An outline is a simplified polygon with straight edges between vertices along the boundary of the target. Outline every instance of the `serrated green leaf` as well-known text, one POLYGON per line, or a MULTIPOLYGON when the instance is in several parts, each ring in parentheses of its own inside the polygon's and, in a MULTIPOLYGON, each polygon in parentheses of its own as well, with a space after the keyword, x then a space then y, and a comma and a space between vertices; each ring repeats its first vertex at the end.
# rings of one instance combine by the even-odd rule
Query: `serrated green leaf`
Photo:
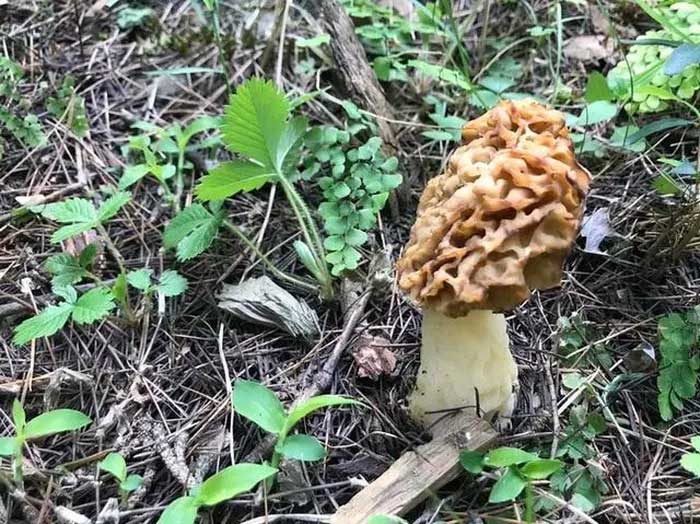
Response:
POLYGON ((496 468, 520 464, 538 459, 537 455, 525 451, 518 448, 506 447, 501 447, 492 450, 487 453, 484 459, 484 464, 496 468))
POLYGON ((91 230, 96 226, 96 222, 81 222, 64 226, 55 231, 51 238, 51 243, 59 243, 80 234, 91 230))
POLYGON ((131 198, 131 194, 125 191, 121 191, 115 193, 103 202, 98 212, 98 219, 100 222, 104 222, 116 214, 125 204, 129 202, 131 198))
POLYGON ((14 453, 16 439, 13 437, 0 437, 0 456, 12 456, 14 453))
POLYGON ((149 173, 150 173, 150 167, 145 164, 128 165, 124 170, 123 173, 118 182, 119 189, 126 189, 141 179, 149 173))
POLYGON ((85 199, 79 198, 73 198, 64 201, 46 205, 40 212, 46 218, 61 223, 93 223, 97 218, 97 212, 91 202, 85 199))
POLYGON ((179 295, 185 292, 188 284, 187 280, 174 270, 165 270, 162 274, 159 280, 159 283, 156 289, 166 297, 171 297, 179 295))
POLYGON ((492 488, 490 493, 489 500, 490 503, 499 503, 513 500, 522 492, 526 485, 526 481, 522 478, 515 468, 509 467, 492 488))
POLYGON ((251 464, 241 463, 225 468, 205 481, 201 486, 197 494, 196 499, 199 504, 206 506, 212 506, 224 501, 232 498, 240 494, 251 490, 260 482, 276 474, 277 470, 267 465, 251 464))
POLYGON ((327 407, 347 405, 359 405, 360 403, 352 398, 336 395, 320 395, 311 398, 301 403, 290 412, 287 418, 286 425, 287 430, 291 430, 303 418, 316 411, 327 407))
POLYGON ((123 456, 116 452, 112 452, 107 455, 99 464, 100 469, 108 472, 121 482, 122 482, 126 479, 127 469, 126 462, 123 456))
POLYGON ((289 102, 285 95, 270 82, 262 79, 254 78, 242 83, 231 98, 230 103, 226 108, 222 130, 223 139, 228 148, 233 152, 250 158, 269 168, 275 166, 275 159, 279 143, 290 111, 289 102))
POLYGON ((69 409, 57 409, 42 414, 28 421, 25 427, 25 436, 28 440, 47 436, 62 432, 73 431, 81 428, 92 423, 91 419, 80 411, 69 409))
POLYGON ((102 287, 97 287, 88 291, 77 299, 74 305, 72 316, 73 320, 79 324, 86 324, 94 322, 105 317, 115 306, 113 301, 114 297, 110 289, 102 287))
POLYGON ((278 434, 284 429, 286 418, 283 406, 275 394, 268 388, 257 382, 239 379, 235 383, 233 391, 232 402, 235 412, 250 420, 269 433, 278 434))
POLYGON ((201 204, 194 203, 175 216, 165 229, 163 237, 165 248, 172 248, 177 246, 177 258, 182 261, 191 259, 205 251, 213 241, 223 220, 223 212, 211 213, 201 204))
POLYGON ((169 504, 160 516, 156 524, 194 524, 199 506, 199 504, 194 497, 186 496, 177 498, 169 504))
POLYGON ((80 253, 78 257, 78 261, 80 266, 84 268, 90 267, 94 261, 97 255, 97 246, 94 242, 86 246, 80 253))
POLYGON ((123 482, 119 486, 122 491, 129 492, 133 491, 139 488, 143 483, 143 477, 137 474, 129 474, 123 482))
POLYGON ((315 437, 303 434, 297 434, 286 437, 281 445, 277 447, 277 451, 287 458, 303 461, 315 461, 323 459, 326 454, 324 447, 315 437))
POLYGON ((273 178, 275 174, 269 167, 264 167, 247 161, 235 160, 221 163, 204 176, 196 187, 196 195, 202 200, 221 200, 241 192, 248 192, 258 189, 273 178))
POLYGON ((151 284, 151 280, 152 270, 147 268, 141 268, 143 269, 133 270, 127 273, 127 281, 131 286, 144 292, 150 288, 151 284))
POLYGON ((77 291, 72 286, 68 285, 66 286, 52 286, 52 292, 59 297, 63 298, 67 302, 70 304, 74 304, 77 299, 77 291))
POLYGON ((73 309, 73 305, 66 302, 55 305, 49 306, 36 315, 25 320, 15 328, 13 342, 18 345, 22 345, 37 338, 51 336, 61 329, 66 323, 73 309))
POLYGON ((69 286, 80 281, 87 276, 88 273, 81 264, 79 259, 67 253, 62 253, 49 257, 44 266, 47 271, 53 275, 52 286, 69 286))

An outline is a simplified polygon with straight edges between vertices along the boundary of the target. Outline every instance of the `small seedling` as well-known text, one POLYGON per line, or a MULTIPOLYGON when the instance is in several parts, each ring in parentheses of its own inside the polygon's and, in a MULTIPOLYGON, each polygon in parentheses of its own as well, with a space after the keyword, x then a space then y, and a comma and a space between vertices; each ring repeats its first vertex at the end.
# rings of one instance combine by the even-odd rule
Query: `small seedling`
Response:
POLYGON ((89 129, 86 113, 84 100, 81 96, 77 95, 74 83, 74 79, 66 75, 61 86, 53 97, 50 97, 47 102, 47 109, 53 116, 62 121, 79 137, 85 137, 89 129))
POLYGON ((325 407, 345 405, 355 405, 360 403, 352 399, 336 395, 322 395, 310 398, 287 412, 278 398, 271 390, 259 383, 246 380, 237 380, 234 386, 232 400, 234 411, 240 415, 252 421, 262 429, 277 436, 271 463, 274 468, 277 468, 282 457, 304 461, 315 461, 323 459, 326 454, 324 447, 315 437, 299 433, 293 435, 289 434, 301 419, 314 412, 325 407))
POLYGON ((147 268, 135 270, 129 272, 126 277, 128 284, 142 292, 146 296, 156 293, 165 297, 173 297, 182 294, 187 288, 187 280, 174 270, 167 270, 162 273, 157 283, 153 283, 152 278, 152 270, 147 268))
POLYGON ((118 488, 122 504, 126 504, 129 493, 139 488, 143 482, 143 478, 137 474, 127 474, 127 466, 124 457, 117 452, 112 452, 103 459, 99 464, 99 468, 109 473, 117 479, 119 483, 118 488))
POLYGON ((7 57, 0 56, 0 94, 7 102, 0 107, 0 125, 4 126, 13 136, 17 141, 27 147, 38 147, 46 143, 47 139, 36 115, 32 114, 27 114, 22 117, 16 113, 16 108, 31 106, 31 102, 21 96, 20 87, 24 73, 21 67, 7 57))
POLYGON ((251 490, 260 482, 278 473, 276 469, 266 465, 262 465, 242 463, 225 468, 209 478, 200 485, 191 490, 190 494, 176 499, 168 505, 158 520, 157 524, 194 524, 200 507, 212 507, 222 502, 233 498, 240 494, 251 490))
POLYGON ((15 435, 11 437, 0 437, 0 456, 8 456, 12 457, 13 478, 18 487, 22 487, 23 481, 23 448, 28 441, 53 435, 58 433, 77 430, 91 423, 91 419, 80 411, 69 409, 60 409, 49 411, 27 421, 25 412, 20 402, 15 398, 12 408, 12 414, 15 431, 15 435))
POLYGON ((534 495, 533 482, 546 479, 561 469, 562 465, 561 461, 552 459, 540 459, 538 455, 516 448, 502 447, 490 451, 485 455, 477 451, 465 450, 460 455, 460 461, 465 470, 475 475, 479 474, 486 468, 501 470, 501 477, 491 489, 489 497, 489 503, 498 503, 515 500, 525 491, 525 520, 529 523, 534 522, 534 495))

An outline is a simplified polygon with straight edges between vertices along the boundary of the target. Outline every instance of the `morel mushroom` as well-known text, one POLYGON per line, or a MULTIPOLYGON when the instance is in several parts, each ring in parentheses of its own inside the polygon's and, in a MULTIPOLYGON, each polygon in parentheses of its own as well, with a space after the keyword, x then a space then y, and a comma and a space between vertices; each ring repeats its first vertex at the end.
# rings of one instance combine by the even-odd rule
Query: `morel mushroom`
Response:
POLYGON ((479 407, 479 415, 511 416, 517 383, 517 368, 510 351, 503 312, 518 306, 530 296, 530 291, 548 289, 559 285, 564 261, 576 236, 591 175, 577 163, 563 114, 530 100, 502 102, 482 116, 466 124, 462 132, 463 144, 451 155, 445 172, 429 181, 422 194, 408 244, 397 266, 399 286, 424 309, 421 360, 416 388, 409 400, 411 415, 426 426, 447 410, 479 407))

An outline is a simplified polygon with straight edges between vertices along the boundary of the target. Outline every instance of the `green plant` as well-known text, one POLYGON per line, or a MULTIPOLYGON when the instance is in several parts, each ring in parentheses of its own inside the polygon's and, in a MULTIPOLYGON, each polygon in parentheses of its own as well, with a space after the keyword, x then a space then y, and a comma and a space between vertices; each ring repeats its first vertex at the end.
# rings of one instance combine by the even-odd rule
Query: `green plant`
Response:
POLYGON ((12 413, 15 435, 10 437, 0 437, 0 456, 8 456, 12 458, 13 481, 21 488, 23 484, 23 451, 26 442, 64 432, 77 430, 91 423, 91 419, 81 412, 70 409, 60 409, 48 411, 28 421, 22 404, 15 398, 12 407, 12 413))
POLYGON ((46 136, 35 114, 27 114, 22 117, 18 116, 17 111, 20 107, 26 109, 31 105, 29 101, 21 96, 19 88, 24 72, 20 66, 5 56, 0 56, 0 103, 0 122, 12 135, 17 141, 27 147, 39 147, 46 143, 46 136))
POLYGON ((313 128, 304 140, 310 154, 306 158, 302 178, 310 179, 323 169, 323 176, 318 177, 317 181, 325 200, 319 205, 319 212, 324 220, 324 228, 328 236, 324 239, 324 246, 328 251, 326 259, 332 266, 332 274, 337 276, 348 270, 357 269, 361 255, 357 249, 368 241, 367 232, 376 226, 377 216, 386 204, 390 191, 400 185, 402 178, 396 171, 398 164, 396 157, 386 158, 381 151, 382 140, 374 135, 363 143, 356 137, 360 132, 369 128, 358 111, 347 114, 359 116, 346 130, 328 126, 313 128))
POLYGON ((225 468, 209 478, 200 485, 191 490, 189 495, 180 497, 171 502, 163 512, 158 520, 158 524, 194 524, 198 510, 202 507, 212 507, 222 502, 233 498, 240 494, 251 490, 260 482, 276 474, 277 470, 271 466, 242 463, 225 468))
POLYGON ((194 136, 219 127, 219 119, 207 115, 196 119, 183 129, 178 123, 164 128, 145 122, 139 122, 131 126, 144 133, 131 137, 125 152, 125 156, 138 156, 140 161, 127 165, 119 181, 119 189, 126 189, 149 174, 158 181, 175 212, 179 211, 184 185, 185 171, 192 166, 185 161, 186 154, 191 151, 212 146, 218 144, 219 137, 215 136, 195 146, 189 145, 194 136), (174 191, 170 188, 169 179, 175 179, 174 191))
POLYGON ((693 436, 691 439, 691 444, 695 452, 684 453, 681 458, 680 463, 683 468, 697 477, 700 477, 700 436, 693 436))
POLYGON ((636 2, 663 28, 649 31, 637 38, 637 44, 631 46, 624 60, 618 63, 608 74, 608 83, 619 98, 626 102, 625 107, 629 114, 658 112, 665 110, 671 101, 683 103, 695 110, 688 102, 700 88, 700 4, 687 2, 675 2, 668 7, 654 7, 642 0, 636 2))
POLYGON ((579 315, 575 314, 568 317, 563 316, 558 319, 559 339, 559 353, 563 358, 567 367, 584 367, 589 366, 610 368, 614 362, 605 344, 588 342, 596 339, 589 324, 579 315))
POLYGON ((289 434, 303 418, 320 409, 331 406, 350 405, 360 404, 353 399, 336 395, 322 395, 309 398, 287 412, 278 398, 272 391, 259 383, 246 380, 236 380, 232 396, 232 404, 235 412, 253 422, 266 432, 276 435, 276 441, 273 454, 270 462, 272 467, 277 468, 282 457, 304 461, 314 461, 323 459, 325 455, 325 450, 322 444, 314 437, 299 433, 293 435, 289 434))
POLYGON ((374 515, 368 519, 367 524, 408 524, 408 521, 400 517, 391 515, 383 515, 374 515))
POLYGON ((139 488, 143 482, 143 478, 137 474, 127 474, 127 466, 123 456, 115 452, 110 452, 99 464, 99 468, 111 474, 119 482, 118 487, 122 504, 126 504, 129 493, 139 488))
POLYGON ((153 19, 154 15, 153 9, 149 7, 135 7, 127 6, 119 11, 117 18, 117 25, 124 30, 128 30, 143 26, 153 19))
POLYGON ((287 97, 269 82, 254 77, 240 85, 227 106, 222 127, 223 141, 229 150, 241 158, 220 164, 203 177, 196 189, 197 196, 204 201, 221 200, 238 193, 255 190, 268 183, 277 183, 282 188, 295 215, 304 240, 304 254, 309 256, 300 259, 320 284, 322 295, 327 298, 333 295, 332 283, 325 257, 325 250, 317 227, 308 207, 293 185, 291 179, 298 163, 301 140, 308 126, 307 120, 302 117, 290 118, 291 107, 287 97))
POLYGON ((74 78, 67 76, 63 80, 62 84, 53 96, 48 99, 46 105, 47 109, 53 116, 62 121, 79 137, 84 137, 87 135, 89 128, 85 107, 84 99, 76 93, 74 78))
POLYGON ((421 132, 423 136, 431 140, 438 141, 450 141, 459 142, 461 139, 461 132, 462 128, 466 122, 466 120, 455 115, 447 115, 447 103, 432 95, 427 95, 423 100, 428 104, 434 106, 434 111, 427 116, 440 128, 421 132))
POLYGON ((674 410, 679 411, 683 409, 684 401, 695 397, 697 390, 698 370, 700 370, 700 356, 697 351, 698 347, 698 329, 700 325, 700 308, 697 307, 685 313, 671 313, 661 318, 658 323, 660 360, 659 365, 659 374, 657 379, 659 411, 662 419, 667 421, 672 419, 674 410))
POLYGON ((490 490, 489 502, 497 503, 515 500, 525 491, 525 520, 530 523, 535 521, 534 514, 535 510, 533 481, 545 480, 561 469, 562 465, 561 461, 553 459, 541 459, 535 454, 517 448, 501 447, 490 451, 484 455, 477 451, 465 450, 460 455, 460 463, 471 474, 478 475, 486 468, 500 470, 501 474, 497 482, 490 490))

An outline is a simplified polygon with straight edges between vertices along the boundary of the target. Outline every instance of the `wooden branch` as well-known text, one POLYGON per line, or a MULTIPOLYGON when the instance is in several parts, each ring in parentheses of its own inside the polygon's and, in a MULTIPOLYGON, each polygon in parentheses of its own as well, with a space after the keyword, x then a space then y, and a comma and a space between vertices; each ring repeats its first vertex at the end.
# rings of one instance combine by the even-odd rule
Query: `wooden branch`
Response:
POLYGON ((434 440, 402 455, 385 473, 357 494, 345 505, 341 507, 331 519, 331 524, 366 524, 370 517, 377 514, 390 515, 403 515, 423 501, 427 496, 458 476, 463 471, 459 461, 459 454, 463 449, 477 450, 487 447, 497 439, 497 433, 489 423, 472 415, 461 413, 441 421, 433 430, 434 440))

